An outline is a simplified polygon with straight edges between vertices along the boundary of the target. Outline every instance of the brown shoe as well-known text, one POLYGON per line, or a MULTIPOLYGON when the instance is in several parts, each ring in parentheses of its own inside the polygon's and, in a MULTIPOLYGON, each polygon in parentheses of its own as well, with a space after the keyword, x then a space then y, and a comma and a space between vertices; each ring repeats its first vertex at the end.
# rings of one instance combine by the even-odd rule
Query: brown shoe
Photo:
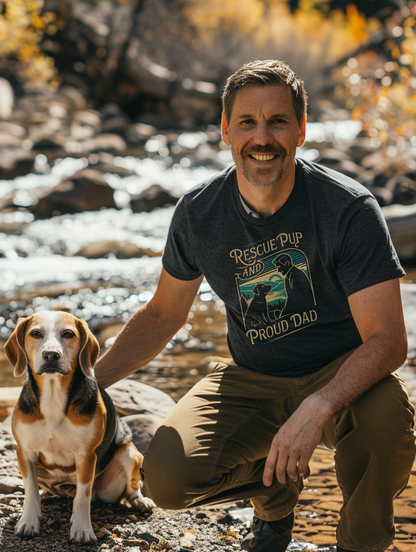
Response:
POLYGON ((251 525, 250 532, 243 540, 241 544, 241 549, 251 552, 286 552, 288 546, 292 537, 292 531, 294 523, 294 512, 280 520, 268 522, 254 517, 251 525))

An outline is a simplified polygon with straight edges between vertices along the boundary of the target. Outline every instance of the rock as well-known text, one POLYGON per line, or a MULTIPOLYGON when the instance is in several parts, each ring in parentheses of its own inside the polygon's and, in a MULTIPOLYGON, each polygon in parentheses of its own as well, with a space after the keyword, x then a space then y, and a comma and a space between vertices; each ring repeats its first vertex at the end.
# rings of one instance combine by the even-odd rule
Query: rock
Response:
POLYGON ((387 185, 389 181, 389 177, 382 173, 380 173, 375 170, 366 170, 358 176, 357 180, 367 188, 375 197, 381 207, 389 205, 393 202, 393 189, 387 185))
POLYGON ((109 342, 113 342, 118 334, 124 326, 123 322, 119 321, 116 319, 110 319, 106 324, 102 324, 94 331, 101 347, 107 348, 109 342))
POLYGON ((360 176, 358 180, 361 183, 366 186, 373 186, 381 188, 385 187, 389 179, 389 177, 384 174, 379 172, 375 169, 371 169, 363 172, 360 176))
POLYGON ((416 257, 416 204, 412 205, 400 205, 396 204, 382 208, 383 214, 386 220, 392 240, 400 259, 403 261, 413 261, 416 257))
POLYGON ((63 141, 60 135, 56 135, 48 134, 41 137, 34 141, 32 148, 33 151, 47 151, 62 150, 63 153, 63 141))
POLYGON ((416 358, 416 283, 407 283, 401 285, 401 293, 406 326, 408 337, 408 359, 414 362, 416 358))
POLYGON ((134 414, 145 414, 165 418, 175 405, 175 401, 167 394, 155 388, 129 378, 127 378, 110 386, 106 390, 112 399, 120 415, 127 416, 134 414))
POLYGON ((155 184, 136 196, 133 196, 130 203, 133 213, 145 212, 149 212, 156 208, 160 208, 169 205, 174 205, 178 202, 179 198, 169 191, 163 188, 162 186, 155 184))
POLYGON ((21 147, 1 147, 0 152, 0 179, 13 179, 19 176, 23 176, 30 172, 33 168, 34 160, 37 154, 33 151, 28 151, 21 147))
POLYGON ((129 169, 115 165, 114 161, 114 157, 111 153, 105 152, 101 152, 97 154, 91 154, 89 157, 89 163, 88 168, 92 168, 98 170, 103 173, 108 173, 115 174, 123 178, 136 174, 134 170, 129 169))
POLYGON ((86 100, 84 96, 78 89, 73 86, 68 85, 60 86, 57 96, 65 99, 68 103, 70 105, 74 108, 80 110, 86 108, 86 100))
POLYGON ((393 194, 392 203, 407 204, 414 204, 416 197, 416 182, 412 179, 401 175, 397 175, 399 176, 392 177, 386 186, 393 190, 393 194))
POLYGON ((0 130, 0 148, 7 147, 18 147, 20 146, 22 141, 20 138, 6 132, 0 130))
POLYGON ((39 218, 49 218, 55 214, 74 213, 88 211, 99 210, 103 208, 116 208, 113 195, 113 190, 106 182, 102 173, 94 169, 84 169, 67 178, 62 181, 49 193, 42 198, 30 209, 33 214, 39 218))
POLYGON ((8 119, 12 114, 13 107, 14 103, 14 94, 13 89, 9 81, 4 78, 0 78, 0 118, 4 119, 8 119))
POLYGON ((319 161, 319 163, 330 168, 339 172, 351 178, 357 179, 363 171, 363 169, 353 161, 342 159, 338 160, 334 159, 329 160, 329 164, 327 158, 327 162, 319 161))
POLYGON ((97 242, 89 243, 76 252, 74 256, 80 256, 91 259, 105 258, 113 254, 115 257, 120 259, 139 258, 145 256, 153 257, 160 256, 161 252, 156 252, 148 248, 144 249, 134 244, 127 241, 109 240, 105 240, 97 242))
POLYGON ((364 137, 358 137, 348 146, 348 153, 354 162, 362 164, 362 160, 367 156, 373 154, 371 153, 377 152, 377 148, 374 144, 374 140, 372 138, 364 137))
POLYGON ((220 171, 227 167, 229 163, 225 163, 218 158, 218 153, 208 144, 201 144, 195 151, 187 155, 191 162, 191 167, 198 167, 202 166, 212 168, 220 171))
POLYGON ((4 420, 6 418, 11 414, 16 403, 19 397, 21 391, 21 387, 0 387, 0 420, 4 420))
POLYGON ((0 232, 11 233, 22 233, 27 226, 32 222, 34 218, 32 214, 27 211, 17 209, 13 210, 0 212, 0 232))
POLYGON ((316 161, 317 162, 326 166, 331 167, 337 165, 341 161, 351 161, 351 157, 345 152, 338 149, 332 148, 327 148, 320 151, 319 156, 316 161))
POLYGON ((380 207, 384 207, 390 205, 393 201, 393 193, 390 189, 369 185, 368 184, 367 188, 374 196, 378 203, 380 207))
POLYGON ((156 431, 163 421, 163 418, 159 416, 148 414, 136 414, 121 418, 127 423, 133 434, 133 442, 137 449, 143 454, 147 450, 148 446, 156 431))
POLYGON ((100 132, 101 128, 101 117, 99 112, 92 109, 76 111, 73 114, 73 118, 74 122, 76 122, 81 125, 88 126, 92 127, 94 130, 94 134, 100 132))
POLYGON ((360 162, 361 166, 366 169, 371 169, 379 171, 381 173, 390 169, 391 164, 391 160, 388 160, 385 155, 380 151, 378 150, 365 156, 360 162))
POLYGON ((111 152, 121 152, 125 151, 127 145, 124 139, 120 136, 116 134, 107 133, 103 133, 84 140, 70 140, 65 143, 65 151, 70 154, 85 155, 85 153, 106 151, 111 152))
POLYGON ((153 136, 157 135, 158 131, 156 127, 149 124, 145 124, 144 122, 139 122, 130 125, 126 130, 126 137, 128 142, 141 144, 145 142, 153 136))
POLYGON ((22 139, 27 135, 27 131, 24 125, 13 122, 7 121, 0 121, 0 132, 22 139))
POLYGON ((0 492, 5 494, 12 493, 16 491, 22 491, 24 487, 22 479, 14 476, 0 476, 0 492))

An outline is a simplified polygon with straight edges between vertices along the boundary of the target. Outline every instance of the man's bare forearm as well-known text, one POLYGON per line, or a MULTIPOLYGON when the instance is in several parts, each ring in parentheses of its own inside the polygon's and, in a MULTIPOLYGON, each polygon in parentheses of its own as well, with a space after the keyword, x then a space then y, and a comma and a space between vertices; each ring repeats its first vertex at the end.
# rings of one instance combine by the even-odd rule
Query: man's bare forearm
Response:
POLYGON ((162 269, 156 293, 148 304, 133 315, 121 331, 111 348, 99 359, 96 365, 96 376, 101 386, 106 387, 133 373, 144 366, 158 354, 186 321, 191 306, 202 280, 202 276, 194 280, 188 281, 178 280, 167 273, 165 269, 162 269))
POLYGON ((160 318, 157 312, 150 303, 134 314, 124 327, 109 350, 96 362, 95 373, 98 381, 103 387, 107 387, 140 369, 156 356, 165 346, 182 325, 182 321, 178 320, 175 325, 168 323, 160 318))
POLYGON ((306 398, 288 420, 279 430, 273 439, 270 451, 266 461, 263 480, 266 486, 271 485, 275 474, 280 483, 285 484, 286 475, 295 480, 306 472, 311 455, 321 439, 325 423, 335 414, 349 405, 366 391, 397 369, 405 362, 407 351, 407 341, 400 296, 399 280, 395 279, 365 289, 349 297, 351 312, 363 342, 344 362, 333 379, 318 391, 306 398))
POLYGON ((337 374, 327 385, 310 397, 311 401, 315 400, 324 418, 329 419, 337 412, 345 408, 370 388, 400 367, 406 361, 407 343, 405 332, 401 335, 394 337, 381 334, 372 336, 354 351, 339 370, 337 374))

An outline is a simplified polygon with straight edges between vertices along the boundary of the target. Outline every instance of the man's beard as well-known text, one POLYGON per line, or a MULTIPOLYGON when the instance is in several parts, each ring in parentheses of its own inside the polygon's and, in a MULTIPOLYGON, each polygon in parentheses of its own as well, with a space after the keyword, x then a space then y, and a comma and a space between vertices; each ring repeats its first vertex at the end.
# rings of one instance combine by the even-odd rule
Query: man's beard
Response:
POLYGON ((266 167, 263 169, 259 168, 253 170, 246 161, 248 157, 243 148, 240 155, 237 155, 233 150, 232 152, 235 164, 247 181, 256 188, 268 189, 274 187, 289 171, 293 165, 294 159, 290 160, 286 151, 281 148, 276 149, 270 146, 259 146, 254 150, 250 148, 250 153, 267 154, 267 153, 280 155, 280 163, 277 168, 266 167), (266 180, 262 177, 270 175, 270 178, 266 180))

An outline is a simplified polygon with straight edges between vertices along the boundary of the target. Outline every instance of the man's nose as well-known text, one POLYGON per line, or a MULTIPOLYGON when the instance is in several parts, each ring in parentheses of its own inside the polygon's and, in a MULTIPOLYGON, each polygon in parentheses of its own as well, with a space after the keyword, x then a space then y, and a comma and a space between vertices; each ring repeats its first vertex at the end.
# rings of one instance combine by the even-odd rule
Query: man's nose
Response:
POLYGON ((255 140, 256 144, 260 145, 264 145, 271 144, 274 140, 273 134, 269 125, 266 121, 259 121, 256 128, 255 140))

